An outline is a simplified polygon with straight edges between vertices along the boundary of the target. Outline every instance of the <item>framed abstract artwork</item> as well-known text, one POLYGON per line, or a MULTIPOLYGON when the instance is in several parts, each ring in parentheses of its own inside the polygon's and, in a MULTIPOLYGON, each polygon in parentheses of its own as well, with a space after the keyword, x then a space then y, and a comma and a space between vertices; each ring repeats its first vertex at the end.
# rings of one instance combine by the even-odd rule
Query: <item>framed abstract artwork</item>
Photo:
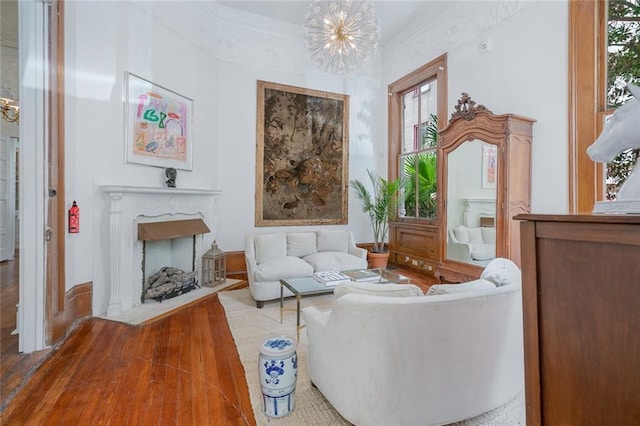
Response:
POLYGON ((165 168, 171 167, 177 169, 192 170, 193 146, 193 101, 177 93, 131 73, 126 73, 126 94, 125 107, 126 149, 125 162, 136 163, 165 168))
POLYGON ((256 164, 256 203, 255 226, 318 225, 347 224, 348 164, 348 126, 349 96, 345 95, 262 81, 257 81, 257 141, 256 164))
POLYGON ((482 179, 481 188, 496 188, 497 174, 497 145, 482 143, 482 179))

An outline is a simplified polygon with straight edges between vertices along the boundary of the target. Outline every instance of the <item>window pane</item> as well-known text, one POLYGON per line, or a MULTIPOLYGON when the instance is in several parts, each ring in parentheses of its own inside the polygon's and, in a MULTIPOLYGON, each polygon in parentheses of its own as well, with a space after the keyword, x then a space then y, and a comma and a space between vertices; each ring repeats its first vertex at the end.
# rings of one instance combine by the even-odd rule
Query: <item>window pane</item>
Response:
POLYGON ((404 210, 404 217, 416 217, 430 219, 435 219, 437 211, 437 156, 434 150, 417 153, 401 157, 401 163, 400 168, 403 172, 405 180, 405 188, 404 197, 405 201, 404 210))
POLYGON ((437 82, 435 80, 421 86, 420 106, 421 122, 421 140, 420 149, 431 148, 435 148, 437 141, 437 99, 436 95, 437 91, 437 82))
POLYGON ((402 151, 399 168, 405 179, 405 205, 400 210, 400 215, 406 217, 436 219, 436 180, 437 176, 436 159, 437 135, 437 80, 430 80, 421 83, 403 94, 403 132, 402 151))
MULTIPOLYGON (((637 56, 640 52, 640 0, 632 0, 627 2, 608 1, 607 54, 607 100, 608 108, 617 108, 633 98, 625 88, 629 82, 637 84, 640 80, 640 63, 637 56)), ((640 148, 624 151, 607 164, 606 183, 606 200, 616 200, 619 189, 630 174, 640 155, 640 148)))
POLYGON ((403 130, 402 153, 417 151, 419 144, 418 120, 419 108, 419 97, 417 97, 417 90, 411 91, 403 95, 403 130))

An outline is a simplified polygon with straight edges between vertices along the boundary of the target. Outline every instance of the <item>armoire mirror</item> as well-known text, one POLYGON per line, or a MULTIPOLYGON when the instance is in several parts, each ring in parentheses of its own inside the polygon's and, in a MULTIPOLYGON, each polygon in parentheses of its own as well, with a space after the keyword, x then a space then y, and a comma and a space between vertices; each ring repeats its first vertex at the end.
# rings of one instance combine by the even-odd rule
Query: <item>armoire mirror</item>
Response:
POLYGON ((530 158, 533 120, 512 114, 495 115, 485 107, 474 102, 467 93, 463 93, 446 128, 439 133, 439 146, 438 153, 440 192, 440 261, 435 275, 442 282, 460 282, 476 279, 486 264, 496 257, 510 258, 519 265, 519 224, 512 219, 516 214, 530 212, 530 158))

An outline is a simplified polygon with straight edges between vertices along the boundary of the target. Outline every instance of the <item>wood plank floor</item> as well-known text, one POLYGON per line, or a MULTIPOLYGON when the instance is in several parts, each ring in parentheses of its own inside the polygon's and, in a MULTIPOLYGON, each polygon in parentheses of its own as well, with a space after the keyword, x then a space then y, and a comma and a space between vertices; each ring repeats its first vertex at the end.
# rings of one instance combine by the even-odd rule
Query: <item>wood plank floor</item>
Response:
MULTIPOLYGON (((86 321, 76 328, 60 347, 54 350, 9 402, 0 415, 0 425, 100 424, 125 425, 255 425, 244 374, 222 306, 216 294, 141 328, 96 318, 86 321)), ((397 269, 425 290, 434 282, 433 278, 409 270, 397 269)))
POLYGON ((80 325, 63 344, 48 358, 9 404, 0 416, 2 425, 47 424, 184 425, 253 425, 254 421, 243 371, 222 307, 216 294, 202 301, 145 327, 137 327, 101 319, 93 318, 80 325))
POLYGON ((0 262, 0 387, 0 410, 22 385, 26 377, 29 377, 46 358, 51 350, 45 350, 26 355, 18 352, 19 346, 17 334, 12 334, 18 324, 16 318, 19 289, 19 266, 18 253, 12 261, 0 262))

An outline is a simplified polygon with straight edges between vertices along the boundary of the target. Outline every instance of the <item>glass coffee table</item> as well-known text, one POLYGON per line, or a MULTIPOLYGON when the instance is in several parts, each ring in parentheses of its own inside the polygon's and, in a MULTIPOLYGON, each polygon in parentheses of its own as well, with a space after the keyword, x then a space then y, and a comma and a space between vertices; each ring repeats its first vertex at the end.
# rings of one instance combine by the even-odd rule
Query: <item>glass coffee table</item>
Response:
MULTIPOLYGON (((280 302, 280 322, 283 323, 284 300, 284 289, 285 287, 291 291, 296 299, 296 332, 298 341, 300 329, 304 327, 300 325, 301 313, 301 300, 303 296, 315 295, 333 293, 335 285, 327 285, 318 281, 312 277, 303 277, 299 278, 289 278, 280 280, 281 287, 280 302)), ((378 268, 376 269, 368 269, 367 272, 373 272, 378 275, 378 278, 366 280, 369 283, 386 283, 409 284, 411 280, 407 277, 394 272, 391 270, 378 268)), ((359 281, 351 280, 355 282, 359 281)))
POLYGON ((293 293, 296 299, 297 320, 296 321, 297 339, 299 342, 299 332, 302 327, 300 324, 300 314, 301 298, 304 296, 332 293, 335 286, 330 286, 319 282, 312 277, 302 277, 300 278, 289 278, 280 280, 281 287, 280 302, 280 322, 283 323, 284 297, 284 289, 285 287, 293 293))

